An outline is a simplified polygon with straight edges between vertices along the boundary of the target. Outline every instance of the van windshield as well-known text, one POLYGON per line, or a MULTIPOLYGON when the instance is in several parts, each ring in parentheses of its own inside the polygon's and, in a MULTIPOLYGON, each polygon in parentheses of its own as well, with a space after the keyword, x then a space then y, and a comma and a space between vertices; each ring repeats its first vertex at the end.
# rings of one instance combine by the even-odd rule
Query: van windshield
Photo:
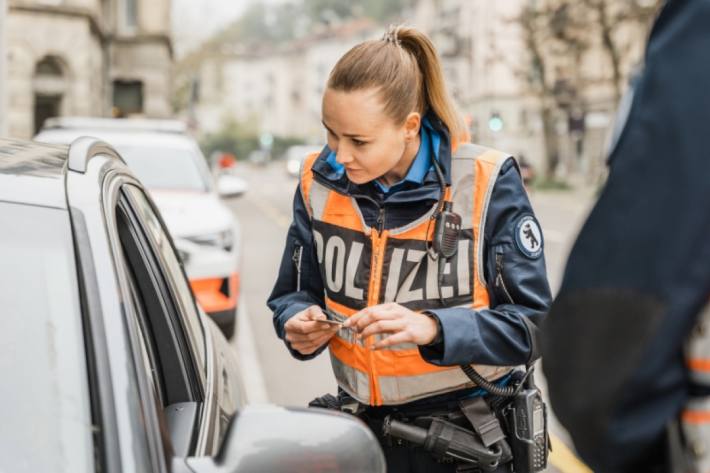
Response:
POLYGON ((116 149, 139 179, 147 188, 165 190, 184 190, 206 192, 210 189, 207 177, 202 173, 197 162, 201 157, 188 148, 153 146, 117 145, 116 149))

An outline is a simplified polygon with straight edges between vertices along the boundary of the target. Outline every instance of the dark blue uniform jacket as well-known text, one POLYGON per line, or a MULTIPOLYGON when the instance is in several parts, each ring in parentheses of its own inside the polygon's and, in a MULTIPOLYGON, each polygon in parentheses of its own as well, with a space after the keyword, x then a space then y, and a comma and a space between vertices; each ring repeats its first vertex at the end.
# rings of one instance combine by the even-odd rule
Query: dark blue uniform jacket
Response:
POLYGON ((647 47, 644 71, 637 82, 628 120, 610 157, 610 176, 602 194, 580 234, 569 259, 562 287, 545 325, 543 347, 544 365, 553 407, 560 420, 568 428, 581 455, 596 472, 628 472, 669 471, 664 465, 664 430, 667 423, 678 415, 691 391, 684 363, 683 344, 710 292, 710 62, 710 0, 670 0, 656 21, 647 47))
MULTIPOLYGON (((432 347, 420 347, 421 353, 427 361, 437 365, 455 365, 474 362, 495 365, 514 365, 527 363, 532 357, 534 335, 548 308, 551 299, 543 255, 532 260, 517 249, 514 235, 515 225, 518 220, 533 213, 514 160, 510 159, 502 168, 493 192, 485 229, 486 278, 491 296, 491 309, 476 311, 465 308, 449 308, 431 311, 439 318, 443 332, 443 344, 432 347), (513 301, 508 300, 503 288, 496 285, 496 253, 502 256, 499 270, 513 301)), ((324 288, 316 257, 310 221, 300 190, 294 196, 293 221, 288 232, 279 274, 268 304, 273 313, 273 321, 278 336, 283 339, 285 322, 298 312, 314 304, 324 307, 324 288), (298 252, 298 246, 303 248, 300 264, 300 291, 297 291, 298 268, 294 257, 298 252)), ((421 185, 405 182, 397 192, 385 195, 373 182, 358 186, 349 182, 346 176, 339 176, 326 160, 330 150, 326 147, 313 165, 316 180, 343 194, 355 195, 361 211, 368 225, 387 229, 406 225, 428 211, 440 196, 440 189, 434 170, 429 170, 421 185)), ((444 136, 436 153, 448 183, 451 157, 448 137, 443 130, 438 131, 444 136)), ((293 356, 299 359, 312 359, 326 347, 309 356, 304 356, 293 350, 286 341, 293 356)), ((439 128, 441 122, 432 120, 439 128)))

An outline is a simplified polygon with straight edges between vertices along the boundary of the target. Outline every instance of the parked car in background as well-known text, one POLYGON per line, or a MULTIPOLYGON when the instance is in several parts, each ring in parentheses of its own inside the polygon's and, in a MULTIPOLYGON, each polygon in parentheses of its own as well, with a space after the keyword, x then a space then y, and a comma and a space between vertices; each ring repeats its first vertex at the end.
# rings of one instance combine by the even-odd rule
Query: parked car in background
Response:
POLYGON ((254 165, 263 166, 267 165, 271 160, 271 155, 270 151, 261 149, 255 149, 249 153, 248 157, 248 161, 254 165))
POLYGON ((303 160, 309 155, 313 153, 320 153, 324 146, 304 145, 295 145, 289 147, 285 153, 287 173, 294 177, 299 175, 299 174, 303 160))
POLYGON ((149 191, 167 224, 185 264, 190 283, 201 306, 217 323, 229 339, 234 333, 239 299, 240 277, 240 228, 236 219, 221 197, 240 194, 246 190, 246 183, 236 176, 224 175, 215 182, 204 157, 195 140, 187 135, 185 125, 177 121, 130 119, 68 118, 50 118, 35 139, 40 142, 68 144, 80 136, 90 136, 102 139, 116 148, 139 179, 149 191))
POLYGON ((3 311, 0 369, 3 387, 0 391, 0 471, 23 473, 155 472, 160 473, 342 471, 384 471, 384 458, 372 434, 361 422, 324 411, 246 406, 235 353, 219 330, 196 304, 171 237, 148 192, 111 146, 91 138, 80 138, 69 147, 0 139, 0 305, 3 311))

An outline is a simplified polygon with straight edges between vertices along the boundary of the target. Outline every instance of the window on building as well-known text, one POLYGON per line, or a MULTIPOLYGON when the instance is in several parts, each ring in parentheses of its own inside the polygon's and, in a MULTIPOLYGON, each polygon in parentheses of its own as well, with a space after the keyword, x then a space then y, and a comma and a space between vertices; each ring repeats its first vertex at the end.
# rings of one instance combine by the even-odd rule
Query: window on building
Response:
POLYGON ((140 81, 131 81, 117 80, 113 82, 113 99, 114 115, 118 117, 122 117, 134 114, 138 114, 143 112, 144 97, 143 92, 143 83, 140 81))
POLYGON ((49 56, 43 59, 37 63, 35 70, 35 76, 62 76, 63 74, 62 69, 57 59, 49 56))
POLYGON ((123 0, 123 8, 124 26, 129 29, 135 29, 137 26, 137 19, 138 15, 137 6, 137 0, 123 0))
POLYGON ((34 100, 34 133, 38 132, 41 128, 46 119, 61 115, 63 98, 66 91, 66 83, 65 79, 64 68, 60 59, 54 56, 46 56, 35 65, 35 70, 33 78, 34 100))

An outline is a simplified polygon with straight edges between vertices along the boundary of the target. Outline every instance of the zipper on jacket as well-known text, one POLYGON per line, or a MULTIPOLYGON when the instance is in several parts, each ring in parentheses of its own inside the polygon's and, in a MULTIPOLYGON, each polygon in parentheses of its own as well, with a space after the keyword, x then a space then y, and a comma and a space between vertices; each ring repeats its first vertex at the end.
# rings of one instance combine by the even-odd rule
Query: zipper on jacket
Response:
POLYGON ((378 233, 381 235, 384 229, 385 219, 385 207, 383 206, 378 208, 380 209, 379 210, 377 219, 376 224, 377 222, 378 233))
POLYGON ((294 252, 292 256, 292 260, 296 268, 297 274, 297 291, 301 291, 301 266, 302 260, 303 246, 296 244, 294 252))
POLYGON ((504 294, 508 300, 511 305, 515 303, 512 297, 505 284, 503 276, 502 261, 503 255, 500 253, 496 253, 496 286, 502 289, 504 294))

